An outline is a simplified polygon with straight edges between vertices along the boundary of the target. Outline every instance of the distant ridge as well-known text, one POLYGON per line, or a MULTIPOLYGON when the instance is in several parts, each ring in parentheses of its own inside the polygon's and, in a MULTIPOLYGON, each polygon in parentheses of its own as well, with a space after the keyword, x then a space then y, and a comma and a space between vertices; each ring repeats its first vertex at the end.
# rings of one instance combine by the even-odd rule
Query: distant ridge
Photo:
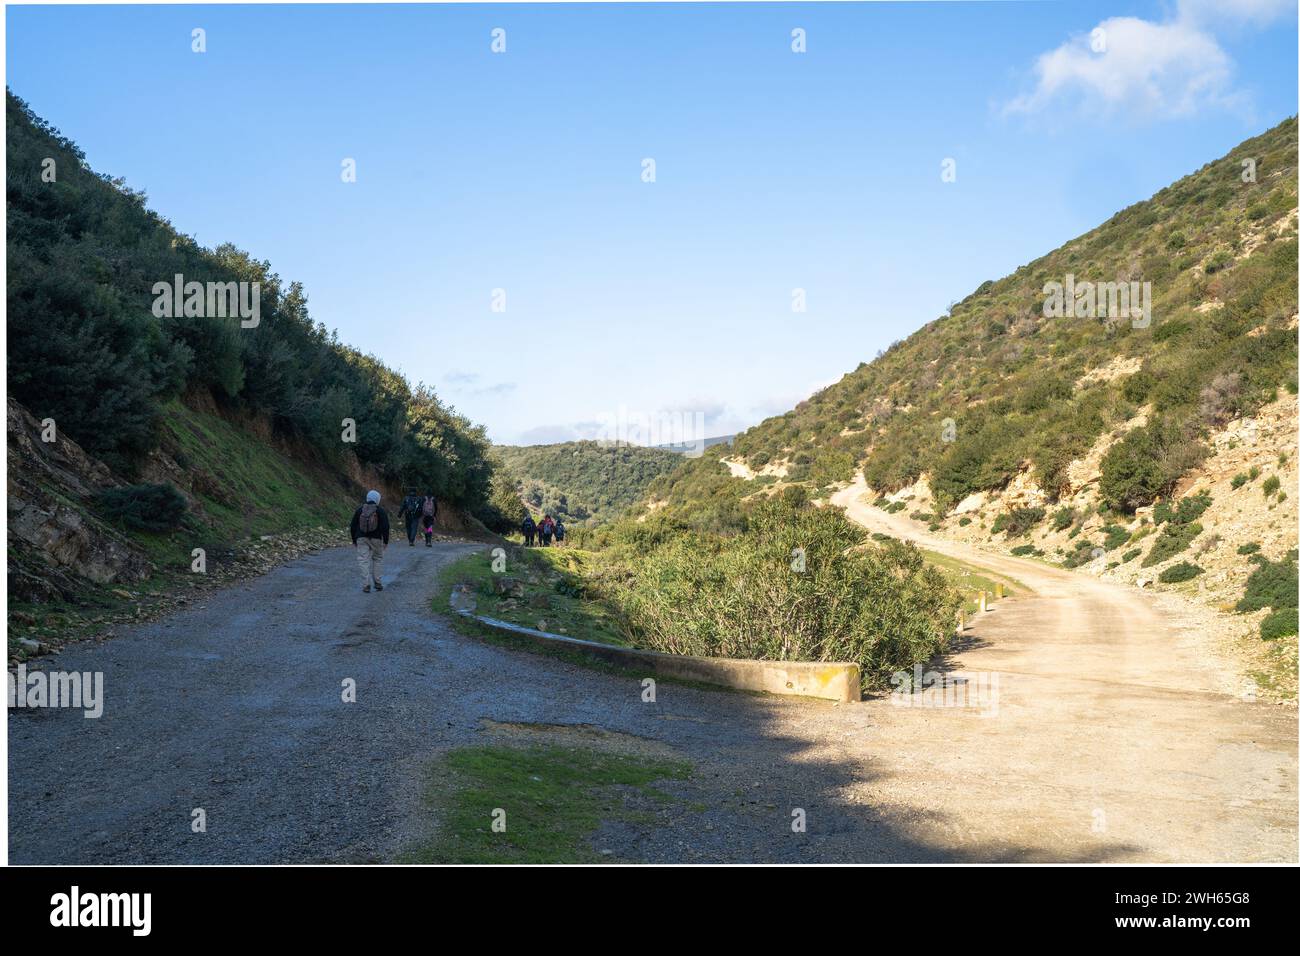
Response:
POLYGON ((700 453, 710 447, 720 444, 731 445, 736 436, 733 434, 696 440, 691 442, 659 445, 652 447, 680 454, 700 453))

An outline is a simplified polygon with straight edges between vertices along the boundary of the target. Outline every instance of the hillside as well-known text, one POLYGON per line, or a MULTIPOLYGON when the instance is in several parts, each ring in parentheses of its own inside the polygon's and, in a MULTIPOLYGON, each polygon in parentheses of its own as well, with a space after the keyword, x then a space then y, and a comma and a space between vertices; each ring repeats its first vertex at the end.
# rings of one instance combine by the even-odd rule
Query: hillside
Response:
POLYGON ((726 455, 699 458, 651 484, 646 510, 697 528, 727 528, 740 520, 745 501, 795 484, 820 497, 860 475, 879 506, 906 512, 936 532, 993 542, 1008 550, 1154 587, 1178 588, 1214 605, 1273 618, 1264 636, 1295 631, 1297 292, 1296 195, 1296 123, 1293 118, 1005 278, 987 282, 940 317, 786 413, 741 433, 726 455), (1144 317, 1049 317, 1045 306, 1050 284, 1150 282, 1152 309, 1144 317), (1251 575, 1284 576, 1290 555, 1291 584, 1262 605, 1247 596, 1251 575), (1254 161, 1255 181, 1243 181, 1246 160, 1254 161))
POLYGON ((609 520, 642 498, 650 481, 678 466, 683 459, 680 453, 672 450, 623 444, 606 444, 593 441, 579 441, 548 445, 528 446, 493 446, 493 452, 516 481, 518 494, 534 512, 562 516, 574 523, 598 524, 609 520))
POLYGON ((231 556, 312 546, 323 526, 339 541, 348 511, 367 487, 381 488, 391 499, 407 484, 436 489, 450 527, 478 528, 473 516, 486 510, 492 470, 485 434, 421 386, 415 388, 377 359, 350 348, 309 316, 302 286, 283 282, 265 263, 229 245, 206 250, 147 207, 145 195, 89 168, 79 148, 9 94, 6 113, 8 160, 8 476, 11 651, 30 630, 38 641, 119 609, 134 614, 189 572, 193 548, 204 548, 215 570, 236 560, 231 556), (155 287, 180 275, 209 289, 168 316, 155 287), (255 313, 213 312, 211 283, 244 283, 255 313))

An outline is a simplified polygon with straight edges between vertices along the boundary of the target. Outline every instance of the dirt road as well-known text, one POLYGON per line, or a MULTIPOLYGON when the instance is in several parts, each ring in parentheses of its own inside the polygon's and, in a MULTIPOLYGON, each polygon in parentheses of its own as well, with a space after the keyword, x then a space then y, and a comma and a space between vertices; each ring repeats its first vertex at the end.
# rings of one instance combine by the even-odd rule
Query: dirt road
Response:
MULTIPOLYGON (((970 799, 987 788, 985 813, 1006 814, 1005 826, 1030 835, 1034 844, 1053 832, 1063 844, 1083 846, 1089 841, 1076 832, 1080 821, 1091 817, 1110 858, 1152 860, 1296 860, 1297 723, 1295 710, 1249 700, 1248 684, 1220 659, 1204 623, 1207 612, 1172 595, 1147 593, 1034 561, 994 553, 934 536, 909 518, 873 507, 860 480, 831 498, 857 523, 1022 582, 1034 593, 1007 600, 974 621, 947 664, 967 671, 998 674, 999 714, 975 723, 939 719, 932 738, 892 722, 900 737, 907 737, 906 755, 890 750, 889 759, 901 765, 912 758, 941 775, 957 769, 947 784, 970 799)), ((936 813, 952 812, 956 806, 935 800, 936 813)), ((968 817, 980 812, 971 804, 957 813, 968 817)))
POLYGON ((906 708, 881 699, 850 705, 751 696, 661 684, 654 704, 643 701, 640 682, 462 637, 429 610, 439 565, 482 546, 442 542, 432 549, 397 544, 389 551, 389 586, 382 594, 360 595, 350 550, 333 548, 295 561, 244 585, 208 595, 200 605, 102 643, 69 646, 47 668, 104 672, 105 714, 94 720, 70 710, 10 710, 10 860, 15 863, 358 862, 389 860, 428 830, 432 821, 420 791, 431 762, 451 747, 500 740, 579 741, 681 757, 695 767, 690 780, 663 785, 676 799, 657 809, 654 822, 603 826, 592 841, 615 861, 1290 860, 1296 859, 1296 744, 1294 712, 1233 699, 1194 667, 1196 638, 1139 597, 1121 601, 1092 581, 1060 581, 1061 572, 1015 567, 1014 575, 1032 580, 1039 596, 1007 602, 977 622, 953 664, 1001 673, 996 712, 969 708, 906 708), (206 811, 206 833, 191 830, 196 808, 206 811), (346 679, 356 681, 356 703, 342 702, 346 679), (807 832, 791 830, 795 810, 806 812, 807 832))

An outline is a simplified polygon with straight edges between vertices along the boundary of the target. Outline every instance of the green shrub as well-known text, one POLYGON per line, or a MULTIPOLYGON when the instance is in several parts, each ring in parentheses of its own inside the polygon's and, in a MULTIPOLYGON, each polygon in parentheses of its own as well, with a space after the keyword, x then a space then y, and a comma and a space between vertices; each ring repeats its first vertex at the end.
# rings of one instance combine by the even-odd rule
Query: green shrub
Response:
POLYGON ((1130 540, 1130 534, 1125 528, 1115 525, 1108 525, 1102 528, 1102 531, 1106 536, 1103 542, 1102 547, 1107 551, 1111 551, 1116 550, 1130 540))
POLYGON ((1142 563, 1142 567, 1149 567, 1163 562, 1187 549, 1191 542, 1203 529, 1198 522, 1187 524, 1169 523, 1156 539, 1150 551, 1142 563))
POLYGON ((1058 532, 1072 524, 1075 518, 1075 509, 1066 507, 1060 509, 1054 513, 1051 524, 1052 530, 1058 532))
POLYGON ((964 527, 971 524, 972 520, 969 516, 964 516, 958 522, 959 526, 964 527))
POLYGON ((1098 556, 1093 552, 1101 550, 1089 540, 1084 539, 1076 542, 1074 550, 1067 555, 1063 563, 1066 568, 1077 568, 1094 560, 1098 556))
POLYGON ((1266 479, 1261 487, 1264 497, 1269 497, 1280 488, 1280 478, 1276 475, 1272 475, 1266 479))
POLYGON ((1134 429, 1108 450, 1101 463, 1100 491, 1107 504, 1129 513, 1152 503, 1156 498, 1168 493, 1181 475, 1204 455, 1204 448, 1180 427, 1161 419, 1146 426, 1134 429))
POLYGON ((1159 582, 1168 584, 1179 583, 1190 580, 1203 573, 1204 569, 1194 564, 1186 562, 1181 562, 1165 569, 1159 576, 1159 582))
POLYGON ((1038 549, 1032 544, 1025 544, 1014 547, 1010 550, 1010 554, 1017 556, 1023 556, 1035 553, 1038 549))
POLYGON ((1225 249, 1221 249, 1212 254, 1205 262, 1204 270, 1207 275, 1223 270, 1232 263, 1233 259, 1231 252, 1225 249))
POLYGON ((1253 555, 1249 560, 1258 565, 1247 580, 1245 591, 1235 608, 1241 612, 1250 612, 1269 607, 1276 609, 1297 607, 1297 566, 1296 551, 1292 550, 1282 561, 1273 562, 1261 555, 1253 555))
POLYGON ((96 499, 98 510, 109 520, 136 530, 159 532, 179 527, 188 509, 186 498, 170 484, 140 484, 111 489, 101 492, 96 499))
POLYGON ((1137 557, 1142 553, 1140 547, 1126 552, 1121 556, 1122 563, 1127 563, 1137 557))
POLYGON ((1231 483, 1232 489, 1236 490, 1249 481, 1248 476, 1244 473, 1238 473, 1232 478, 1231 483))
POLYGON ((1260 637, 1264 640, 1272 640, 1282 637, 1296 635, 1299 629, 1300 620, 1296 607, 1280 608, 1269 615, 1260 623, 1260 637))
POLYGON ((852 661, 861 665, 867 685, 884 686, 892 674, 928 660, 945 648, 961 598, 940 571, 927 564, 914 546, 894 541, 860 548, 868 536, 835 508, 793 508, 779 499, 758 503, 748 515, 748 532, 726 536, 686 532, 675 537, 602 577, 602 592, 611 599, 627 629, 642 646, 671 653, 779 660, 852 661), (803 571, 792 569, 792 554, 802 548, 803 571))
POLYGON ((1187 524, 1196 520, 1208 509, 1213 500, 1207 491, 1203 491, 1195 495, 1186 497, 1179 500, 1176 506, 1171 507, 1167 501, 1163 501, 1157 504, 1153 510, 1153 518, 1156 524, 1168 523, 1177 524, 1187 524))
POLYGON ((1252 542, 1239 546, 1236 552, 1240 555, 1249 555, 1258 552, 1260 549, 1260 544, 1252 542))
POLYGON ((1036 524, 1044 518, 1046 510, 1038 506, 1029 508, 1017 508, 1005 513, 1001 514, 996 518, 992 528, 992 533, 996 534, 1005 530, 1008 538, 1023 536, 1036 524))

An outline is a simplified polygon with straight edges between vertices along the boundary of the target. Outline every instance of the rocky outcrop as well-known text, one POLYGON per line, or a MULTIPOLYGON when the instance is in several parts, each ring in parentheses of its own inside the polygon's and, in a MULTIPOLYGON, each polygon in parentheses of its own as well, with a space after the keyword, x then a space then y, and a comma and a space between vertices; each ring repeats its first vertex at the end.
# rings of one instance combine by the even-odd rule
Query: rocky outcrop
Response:
POLYGON ((97 492, 120 484, 108 468, 69 439, 55 433, 56 441, 42 441, 42 423, 10 398, 7 410, 7 504, 10 595, 18 600, 38 602, 75 599, 79 577, 100 584, 138 581, 148 576, 152 568, 144 555, 108 526, 91 516, 83 507, 97 492))

